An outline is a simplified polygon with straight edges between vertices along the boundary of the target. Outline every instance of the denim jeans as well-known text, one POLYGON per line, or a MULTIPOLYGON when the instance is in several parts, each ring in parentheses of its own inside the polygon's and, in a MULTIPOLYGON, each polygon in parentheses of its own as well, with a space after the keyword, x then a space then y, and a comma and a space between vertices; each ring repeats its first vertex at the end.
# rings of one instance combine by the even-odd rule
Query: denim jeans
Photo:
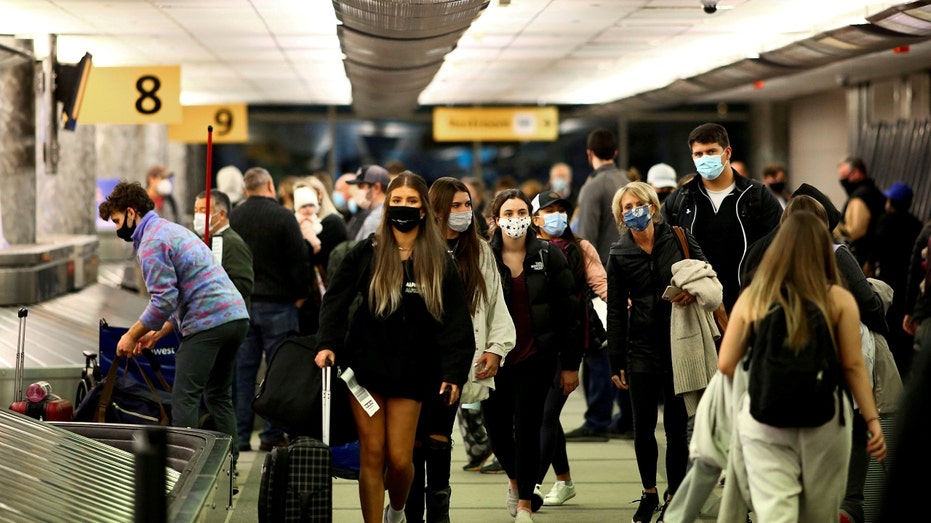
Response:
MULTIPOLYGON (((252 302, 250 309, 250 317, 248 333, 237 354, 235 385, 235 405, 238 436, 238 444, 243 445, 249 443, 254 425, 254 414, 252 410, 252 401, 255 395, 259 369, 264 355, 266 365, 271 360, 278 345, 290 336, 298 333, 298 310, 293 303, 252 302)), ((260 434, 260 440, 272 442, 284 439, 284 431, 266 421, 260 434)))
POLYGON ((587 407, 584 416, 584 422, 583 427, 594 432, 605 433, 611 430, 627 431, 632 427, 632 422, 629 396, 627 391, 618 389, 611 380, 610 362, 607 350, 601 350, 594 354, 583 358, 583 370, 582 375, 587 407), (612 417, 613 406, 616 401, 621 411, 612 417))

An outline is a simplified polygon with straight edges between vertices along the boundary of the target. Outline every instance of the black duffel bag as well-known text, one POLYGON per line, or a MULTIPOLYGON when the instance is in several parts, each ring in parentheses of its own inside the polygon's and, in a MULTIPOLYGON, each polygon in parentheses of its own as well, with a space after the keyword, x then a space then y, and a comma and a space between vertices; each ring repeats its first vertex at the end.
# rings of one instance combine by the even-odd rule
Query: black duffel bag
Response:
POLYGON ((94 386, 83 399, 76 409, 74 415, 75 421, 137 424, 170 425, 170 386, 159 371, 155 371, 157 380, 165 390, 161 392, 157 390, 136 358, 132 356, 127 358, 124 365, 119 365, 120 358, 113 362, 105 378, 94 386), (134 362, 146 384, 139 383, 129 372, 130 361, 134 362), (120 366, 124 370, 119 373, 120 366))
MULTIPOLYGON (((307 436, 322 440, 322 372, 314 362, 317 352, 316 336, 292 336, 279 344, 268 364, 266 374, 252 403, 253 411, 261 417, 284 430, 290 437, 307 436)), ((333 379, 331 383, 330 424, 330 446, 340 446, 357 440, 358 436, 350 405, 349 389, 341 379, 333 379)))

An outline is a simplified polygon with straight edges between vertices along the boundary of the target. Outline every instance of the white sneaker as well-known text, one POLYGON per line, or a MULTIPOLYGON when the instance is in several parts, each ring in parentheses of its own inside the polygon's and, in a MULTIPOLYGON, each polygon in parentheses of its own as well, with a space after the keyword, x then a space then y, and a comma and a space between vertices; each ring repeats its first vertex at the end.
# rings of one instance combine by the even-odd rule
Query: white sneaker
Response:
POLYGON ((511 489, 509 486, 506 501, 506 505, 508 510, 511 517, 516 517, 518 512, 518 505, 519 497, 517 489, 511 489))
MULTIPOLYGON (((390 506, 390 502, 385 508, 383 518, 383 523, 391 523, 388 513, 390 506)), ((406 523, 406 515, 403 511, 401 514, 401 519, 399 523, 406 523)))
POLYGON ((559 506, 576 496, 575 485, 568 485, 563 481, 556 481, 556 482, 548 494, 544 497, 544 506, 559 506))
POLYGON ((530 511, 526 510, 520 510, 514 519, 515 523, 532 523, 533 521, 532 515, 530 511))

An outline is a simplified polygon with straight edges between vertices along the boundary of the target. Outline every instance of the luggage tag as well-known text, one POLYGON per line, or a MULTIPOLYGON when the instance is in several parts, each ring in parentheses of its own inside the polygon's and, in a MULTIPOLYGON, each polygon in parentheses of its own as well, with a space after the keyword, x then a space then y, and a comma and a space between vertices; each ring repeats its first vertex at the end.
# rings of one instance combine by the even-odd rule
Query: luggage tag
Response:
POLYGON ((350 391, 370 417, 374 415, 379 409, 378 404, 367 390, 358 383, 351 368, 347 368, 342 371, 339 377, 346 383, 350 391))

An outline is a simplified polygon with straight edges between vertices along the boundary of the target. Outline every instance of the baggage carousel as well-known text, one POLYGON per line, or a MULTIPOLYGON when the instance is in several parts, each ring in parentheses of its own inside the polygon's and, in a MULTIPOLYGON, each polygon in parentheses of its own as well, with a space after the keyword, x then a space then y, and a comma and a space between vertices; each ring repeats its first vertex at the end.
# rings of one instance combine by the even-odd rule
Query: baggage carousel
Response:
POLYGON ((134 425, 54 422, 46 423, 0 408, 0 522, 126 522, 155 521, 145 516, 137 517, 137 511, 164 512, 164 520, 177 523, 225 521, 232 504, 231 437, 216 432, 175 428, 162 428, 167 444, 164 451, 165 496, 151 496, 151 490, 137 495, 137 485, 156 475, 151 468, 142 467, 148 461, 137 463, 137 456, 148 455, 140 443, 148 427, 134 425))

